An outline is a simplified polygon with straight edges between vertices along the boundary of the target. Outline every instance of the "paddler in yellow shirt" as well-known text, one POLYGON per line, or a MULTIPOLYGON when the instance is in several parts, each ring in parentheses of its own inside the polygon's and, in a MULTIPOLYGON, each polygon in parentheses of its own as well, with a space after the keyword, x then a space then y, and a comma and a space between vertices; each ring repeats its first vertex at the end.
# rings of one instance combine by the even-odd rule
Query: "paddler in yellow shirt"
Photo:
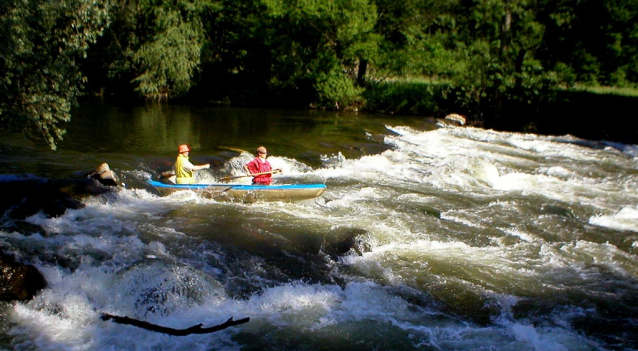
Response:
POLYGON ((195 183, 195 179, 193 175, 193 171, 197 171, 210 168, 210 164, 198 165, 193 165, 189 160, 190 147, 184 144, 179 146, 178 150, 179 154, 177 157, 175 164, 175 182, 178 184, 191 184, 195 183))

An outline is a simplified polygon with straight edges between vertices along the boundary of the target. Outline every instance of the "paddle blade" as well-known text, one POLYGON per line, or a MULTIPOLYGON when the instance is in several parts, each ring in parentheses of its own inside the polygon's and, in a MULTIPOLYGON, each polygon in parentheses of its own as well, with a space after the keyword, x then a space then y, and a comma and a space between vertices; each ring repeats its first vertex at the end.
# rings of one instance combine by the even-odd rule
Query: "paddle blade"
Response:
POLYGON ((169 178, 173 176, 175 176, 175 172, 173 171, 164 171, 166 172, 162 172, 161 175, 162 178, 169 178))
POLYGON ((225 182, 236 179, 246 177, 250 177, 247 175, 243 175, 241 176, 227 176, 220 179, 220 180, 225 182))

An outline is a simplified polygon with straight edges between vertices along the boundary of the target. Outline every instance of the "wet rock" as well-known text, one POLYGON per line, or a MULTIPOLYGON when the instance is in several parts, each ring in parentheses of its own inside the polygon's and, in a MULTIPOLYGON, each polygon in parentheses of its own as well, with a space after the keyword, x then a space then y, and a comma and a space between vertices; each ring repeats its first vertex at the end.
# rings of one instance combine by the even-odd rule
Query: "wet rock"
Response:
POLYGON ((103 163, 96 167, 96 168, 93 173, 98 175, 101 174, 105 172, 109 172, 111 171, 109 166, 107 163, 103 163))
POLYGON ((370 242, 370 235, 366 230, 360 229, 352 229, 351 231, 338 235, 338 241, 324 244, 324 250, 327 254, 340 256, 348 254, 356 254, 360 256, 372 250, 372 245, 370 242))
POLYGON ((464 116, 457 114, 449 114, 443 118, 447 121, 449 121, 461 126, 465 125, 467 122, 466 118, 464 116))
POLYGON ((441 210, 425 205, 408 204, 406 205, 401 204, 396 207, 400 210, 407 213, 412 213, 420 215, 425 215, 430 216, 441 219, 441 210))
POLYGON ((118 186, 120 183, 119 179, 115 173, 111 170, 108 164, 104 163, 97 167, 94 171, 89 174, 89 177, 95 180, 104 185, 109 186, 118 186))
POLYGON ((541 212, 545 214, 559 216, 569 218, 578 218, 570 208, 568 208, 556 205, 548 204, 543 204, 541 207, 541 212))
POLYGON ((9 219, 24 219, 41 211, 49 217, 56 217, 62 215, 68 209, 78 209, 84 207, 82 199, 107 193, 115 190, 118 188, 106 186, 92 179, 47 179, 31 176, 17 175, 0 179, 0 191, 3 195, 0 199, 0 216, 4 215, 9 219))
POLYGON ((32 299, 39 291, 47 286, 46 281, 40 272, 33 265, 25 265, 18 263, 11 257, 0 252, 0 301, 26 301, 32 299))
POLYGON ((5 195, 1 200, 0 207, 11 219, 24 219, 35 214, 42 210, 47 216, 54 217, 61 215, 68 209, 76 209, 84 207, 81 199, 87 196, 104 193, 109 190, 100 187, 90 180, 43 180, 19 180, 7 182, 0 182, 0 191, 5 195))

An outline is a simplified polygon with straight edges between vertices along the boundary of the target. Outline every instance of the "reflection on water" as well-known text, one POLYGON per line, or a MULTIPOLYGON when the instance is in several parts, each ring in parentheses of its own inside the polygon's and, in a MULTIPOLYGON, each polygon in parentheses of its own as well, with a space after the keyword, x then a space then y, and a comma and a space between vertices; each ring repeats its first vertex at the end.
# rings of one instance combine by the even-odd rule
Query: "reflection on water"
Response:
POLYGON ((141 106, 114 106, 98 101, 91 103, 85 103, 74 111, 72 122, 68 126, 67 134, 60 146, 61 149, 76 149, 91 151, 123 153, 142 152, 167 153, 177 148, 172 145, 188 143, 195 149, 201 149, 200 139, 201 134, 200 115, 194 114, 191 108, 158 104, 149 104, 141 106))
POLYGON ((45 176, 61 177, 92 168, 99 163, 106 162, 114 169, 135 169, 141 162, 140 158, 157 158, 156 167, 170 167, 177 152, 177 145, 189 144, 193 151, 190 156, 194 162, 219 164, 216 159, 229 159, 228 151, 240 149, 252 154, 258 145, 266 145, 271 155, 277 155, 295 159, 312 166, 321 164, 321 155, 341 154, 352 158, 380 152, 388 147, 381 143, 387 132, 386 125, 416 125, 432 129, 432 125, 418 117, 391 117, 382 115, 332 111, 272 110, 174 105, 151 103, 140 106, 117 106, 106 103, 101 100, 89 100, 74 110, 72 120, 67 126, 67 132, 54 153, 45 146, 24 141, 22 135, 3 135, 3 140, 0 144, 0 155, 8 157, 0 161, 0 173, 13 173, 23 171, 45 176))
POLYGON ((361 152, 364 144, 369 142, 365 134, 366 131, 372 134, 386 133, 385 123, 406 124, 406 120, 413 120, 407 124, 422 123, 419 117, 390 118, 382 115, 338 112, 244 109, 221 107, 206 107, 154 104, 126 108, 99 103, 85 104, 77 109, 64 142, 59 146, 63 149, 82 149, 89 151, 85 146, 98 144, 108 152, 152 152, 158 154, 174 154, 177 145, 187 143, 198 153, 208 153, 222 146, 230 146, 253 151, 259 145, 267 145, 272 152, 295 157, 297 153, 307 152, 320 148, 325 151, 361 152))

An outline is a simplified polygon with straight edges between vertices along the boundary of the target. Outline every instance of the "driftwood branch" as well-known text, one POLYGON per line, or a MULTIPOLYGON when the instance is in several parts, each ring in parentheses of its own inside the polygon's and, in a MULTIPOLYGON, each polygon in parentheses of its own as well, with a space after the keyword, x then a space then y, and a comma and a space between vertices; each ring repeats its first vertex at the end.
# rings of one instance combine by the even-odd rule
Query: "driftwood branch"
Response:
POLYGON ((213 333, 230 327, 248 322, 251 318, 245 318, 235 321, 232 317, 222 324, 207 328, 202 328, 202 324, 195 325, 186 329, 177 329, 156 325, 143 321, 127 317, 117 316, 105 313, 102 313, 100 317, 103 320, 111 320, 117 323, 131 325, 141 328, 174 336, 184 336, 192 334, 202 334, 213 333))

